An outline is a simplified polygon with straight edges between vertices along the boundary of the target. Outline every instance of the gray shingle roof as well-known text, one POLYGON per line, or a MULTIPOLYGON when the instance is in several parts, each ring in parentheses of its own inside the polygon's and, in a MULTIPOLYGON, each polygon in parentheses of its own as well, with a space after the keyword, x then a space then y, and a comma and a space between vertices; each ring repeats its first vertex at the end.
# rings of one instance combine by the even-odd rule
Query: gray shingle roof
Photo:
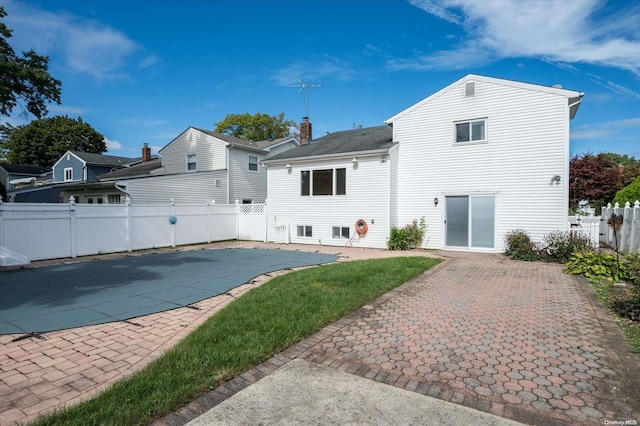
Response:
POLYGON ((194 127, 194 129, 232 144, 235 145, 239 145, 259 149, 264 149, 270 146, 281 142, 285 140, 291 139, 291 137, 279 138, 271 140, 255 141, 251 141, 244 139, 220 133, 217 133, 199 128, 194 127))
POLYGON ((392 130, 391 126, 386 125, 343 131, 331 133, 307 143, 267 158, 265 161, 310 157, 334 154, 357 152, 381 149, 387 149, 393 145, 392 138, 392 130))
POLYGON ((87 164, 105 166, 119 166, 121 167, 140 160, 140 158, 132 158, 113 156, 94 153, 81 152, 77 151, 70 151, 75 155, 85 161, 87 164))
POLYGON ((51 168, 47 168, 36 166, 31 166, 17 165, 4 163, 0 163, 0 167, 9 173, 18 174, 22 174, 37 175, 45 173, 51 170, 51 168))
POLYGON ((152 171, 162 167, 161 160, 160 158, 155 158, 149 161, 144 162, 128 167, 116 170, 100 175, 99 178, 102 181, 118 179, 145 177, 150 176, 152 171))

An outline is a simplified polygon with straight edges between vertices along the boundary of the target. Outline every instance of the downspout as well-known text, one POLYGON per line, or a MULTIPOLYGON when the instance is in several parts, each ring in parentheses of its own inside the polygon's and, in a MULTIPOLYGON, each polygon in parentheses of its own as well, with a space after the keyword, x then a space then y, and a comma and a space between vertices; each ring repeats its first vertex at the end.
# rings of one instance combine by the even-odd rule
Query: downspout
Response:
POLYGON ((225 168, 227 171, 227 179, 226 192, 226 196, 227 204, 231 204, 230 195, 231 172, 229 165, 229 153, 230 145, 227 145, 225 151, 225 168))

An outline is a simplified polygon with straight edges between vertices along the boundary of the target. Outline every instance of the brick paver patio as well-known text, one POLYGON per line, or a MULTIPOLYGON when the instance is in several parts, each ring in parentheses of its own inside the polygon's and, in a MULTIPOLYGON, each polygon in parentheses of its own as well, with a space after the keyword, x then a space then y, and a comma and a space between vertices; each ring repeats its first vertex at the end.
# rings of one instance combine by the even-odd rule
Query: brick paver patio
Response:
MULTIPOLYGON (((532 424, 606 424, 613 421, 640 420, 640 357, 632 353, 622 334, 589 287, 575 277, 564 275, 560 265, 510 261, 497 254, 443 252, 446 261, 414 280, 385 295, 271 359, 214 390, 157 423, 182 424, 294 358, 299 357, 402 388, 532 424)), ((49 333, 44 340, 33 338, 11 343, 12 336, 0 336, 0 425, 28 421, 49 410, 87 398, 114 381, 145 366, 233 298, 225 295, 198 303, 200 311, 184 308, 136 319, 135 323, 115 323, 49 333)), ((342 254, 344 260, 399 254, 373 250, 300 246, 295 248, 342 254)), ((233 291, 235 296, 268 279, 264 277, 233 291)))

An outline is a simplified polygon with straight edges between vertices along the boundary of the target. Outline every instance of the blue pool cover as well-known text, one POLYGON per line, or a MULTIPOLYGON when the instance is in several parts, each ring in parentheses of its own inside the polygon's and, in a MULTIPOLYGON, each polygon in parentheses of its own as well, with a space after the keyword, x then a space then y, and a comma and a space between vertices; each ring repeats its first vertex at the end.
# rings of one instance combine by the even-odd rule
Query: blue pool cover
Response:
POLYGON ((57 330, 109 322, 128 320, 140 316, 191 305, 202 300, 225 293, 263 274, 283 269, 333 262, 338 256, 326 254, 287 250, 251 249, 200 250, 131 256, 107 260, 96 260, 79 263, 0 272, 0 334, 37 334, 57 330))

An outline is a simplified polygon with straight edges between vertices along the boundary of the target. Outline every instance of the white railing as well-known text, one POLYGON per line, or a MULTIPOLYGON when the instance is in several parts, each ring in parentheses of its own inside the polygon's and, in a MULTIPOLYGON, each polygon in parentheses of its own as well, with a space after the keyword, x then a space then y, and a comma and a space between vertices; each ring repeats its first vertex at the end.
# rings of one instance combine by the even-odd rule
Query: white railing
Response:
POLYGON ((576 216, 569 216, 569 227, 572 232, 579 232, 586 237, 590 239, 591 245, 595 248, 599 248, 600 236, 600 228, 601 216, 588 216, 578 215, 576 216))
POLYGON ((261 241, 266 240, 266 210, 264 205, 253 204, 250 213, 236 205, 216 205, 211 202, 199 204, 132 204, 129 200, 124 204, 76 204, 73 199, 67 204, 23 203, 3 203, 0 199, 0 245, 35 260, 71 257, 191 244, 237 239, 261 241))
POLYGON ((617 237, 617 247, 620 252, 636 251, 640 250, 640 201, 636 200, 633 206, 627 201, 624 207, 620 207, 617 202, 613 207, 609 204, 602 208, 602 220, 600 224, 600 241, 615 249, 617 237), (616 228, 614 234, 614 224, 617 222, 616 228))

